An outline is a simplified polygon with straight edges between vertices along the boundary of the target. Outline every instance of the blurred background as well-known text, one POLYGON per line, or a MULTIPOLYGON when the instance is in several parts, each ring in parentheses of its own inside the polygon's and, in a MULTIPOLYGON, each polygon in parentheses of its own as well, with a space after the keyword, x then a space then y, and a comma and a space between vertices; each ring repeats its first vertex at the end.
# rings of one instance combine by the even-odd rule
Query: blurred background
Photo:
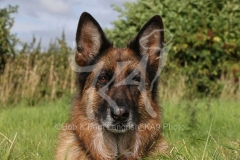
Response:
POLYGON ((75 74, 70 70, 68 58, 70 52, 75 46, 74 38, 79 17, 83 11, 87 11, 94 16, 106 32, 108 38, 113 42, 115 47, 126 47, 126 44, 134 37, 141 27, 148 19, 157 14, 161 15, 166 30, 165 37, 166 42, 173 36, 171 47, 167 59, 167 63, 161 76, 162 84, 161 91, 163 98, 191 98, 208 96, 215 97, 240 99, 239 79, 240 73, 240 53, 239 49, 240 45, 239 4, 237 0, 229 1, 186 1, 179 3, 173 3, 167 0, 161 2, 155 1, 148 2, 142 1, 134 1, 126 2, 118 0, 114 1, 51 1, 45 0, 31 1, 1 0, 1 22, 0 43, 1 47, 0 54, 0 78, 1 76, 0 87, 1 93, 0 98, 1 104, 16 103, 22 100, 26 100, 31 106, 42 100, 52 100, 74 92, 75 74))
MULTIPOLYGON (((70 68, 69 57, 75 45, 75 34, 79 18, 82 12, 87 11, 99 22, 108 37, 113 43, 115 47, 124 47, 137 33, 140 29, 152 16, 157 14, 162 17, 165 29, 165 40, 170 48, 164 68, 160 76, 160 99, 165 110, 165 115, 168 126, 180 124, 184 126, 184 132, 176 132, 172 129, 164 131, 173 146, 180 148, 176 152, 189 159, 198 159, 202 156, 216 157, 220 156, 224 159, 230 156, 239 159, 240 141, 239 133, 240 103, 240 7, 239 0, 185 0, 181 1, 163 0, 146 1, 142 0, 104 0, 82 1, 72 0, 37 0, 33 1, 21 0, 0 0, 0 112, 0 120, 2 120, 2 134, 6 137, 16 138, 16 126, 11 129, 3 128, 8 123, 18 122, 24 119, 25 112, 30 114, 27 115, 40 118, 31 123, 41 125, 45 123, 45 127, 52 126, 59 122, 66 122, 68 115, 60 116, 63 112, 69 113, 70 98, 76 91, 76 80, 74 71, 70 68), (210 134, 209 126, 212 122, 216 129, 211 140, 215 145, 212 150, 208 150, 209 154, 205 154, 210 134), (18 106, 34 108, 34 110, 26 112, 27 108, 9 112, 8 108, 22 108, 18 106), (7 117, 14 117, 15 111, 20 118, 10 122, 7 117), (40 121, 43 114, 53 119, 48 121, 40 121), (52 107, 49 111, 42 110, 39 106, 52 107), (190 134, 192 138, 186 139, 190 134), (55 111, 62 107, 59 112, 55 111)), ((52 156, 52 147, 46 155, 44 150, 37 151, 35 143, 42 142, 44 147, 48 147, 48 142, 43 142, 39 137, 51 138, 44 133, 37 136, 34 131, 35 139, 31 144, 34 149, 25 153, 20 149, 11 155, 13 140, 5 145, 3 137, 0 146, 6 149, 1 152, 6 157, 17 157, 18 153, 22 153, 23 157, 40 158, 52 156)), ((57 131, 52 128, 48 128, 47 133, 51 131, 52 139, 56 139, 57 131)), ((51 141, 49 146, 54 146, 55 141, 51 141)), ((28 139, 20 144, 29 143, 28 139)))

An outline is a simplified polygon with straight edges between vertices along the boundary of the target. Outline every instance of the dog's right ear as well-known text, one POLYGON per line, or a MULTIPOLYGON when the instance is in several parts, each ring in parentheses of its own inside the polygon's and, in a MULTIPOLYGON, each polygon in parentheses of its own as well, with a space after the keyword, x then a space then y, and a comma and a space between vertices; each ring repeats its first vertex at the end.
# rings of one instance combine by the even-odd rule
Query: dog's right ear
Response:
POLYGON ((105 50, 112 46, 112 45, 107 39, 102 29, 98 23, 89 13, 85 12, 80 16, 80 17, 76 34, 76 36, 77 52, 75 58, 76 61, 79 66, 85 66, 91 64, 97 56, 103 52, 105 50))

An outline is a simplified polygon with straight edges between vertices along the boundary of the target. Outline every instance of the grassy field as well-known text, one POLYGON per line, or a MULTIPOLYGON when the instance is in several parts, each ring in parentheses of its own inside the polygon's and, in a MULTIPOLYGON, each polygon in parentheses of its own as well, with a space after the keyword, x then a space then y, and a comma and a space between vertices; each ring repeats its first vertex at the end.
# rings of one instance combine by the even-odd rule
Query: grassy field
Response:
MULTIPOLYGON (((164 157, 157 155, 154 157, 148 157, 147 159, 217 159, 240 159, 240 103, 232 100, 208 99, 203 100, 184 101, 174 102, 163 102, 164 114, 164 134, 166 138, 171 146, 171 152, 168 157, 164 157)), ((0 110, 0 160, 17 159, 21 160, 26 159, 42 159, 44 160, 53 159, 54 152, 57 138, 58 128, 68 119, 71 107, 70 102, 70 98, 66 99, 62 99, 54 102, 43 103, 34 107, 28 107, 24 105, 20 105, 16 107, 12 107, 0 110)))

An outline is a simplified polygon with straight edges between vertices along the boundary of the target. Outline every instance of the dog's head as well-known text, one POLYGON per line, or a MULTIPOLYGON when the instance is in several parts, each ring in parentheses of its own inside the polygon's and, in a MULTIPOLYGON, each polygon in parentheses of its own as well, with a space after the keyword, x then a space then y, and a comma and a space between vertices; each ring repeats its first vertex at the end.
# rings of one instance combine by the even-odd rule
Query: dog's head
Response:
POLYGON ((163 30, 163 24, 160 16, 154 16, 145 24, 134 39, 128 44, 126 48, 114 48, 110 42, 109 42, 100 26, 94 18, 86 12, 81 15, 78 26, 76 35, 77 51, 75 59, 77 63, 81 68, 82 72, 78 73, 79 86, 82 104, 85 108, 86 114, 90 119, 94 119, 109 131, 116 133, 123 133, 136 126, 141 120, 145 120, 149 118, 158 118, 159 111, 156 103, 157 95, 157 74, 160 63, 160 54, 163 47, 163 41, 164 37, 163 30))

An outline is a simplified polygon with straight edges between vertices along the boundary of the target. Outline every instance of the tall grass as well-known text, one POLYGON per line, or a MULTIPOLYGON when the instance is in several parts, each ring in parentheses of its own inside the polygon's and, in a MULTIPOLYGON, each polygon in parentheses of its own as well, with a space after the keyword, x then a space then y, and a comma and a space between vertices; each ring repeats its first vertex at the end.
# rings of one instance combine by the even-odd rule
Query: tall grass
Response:
MULTIPOLYGON (((39 54, 22 54, 14 58, 8 58, 5 67, 4 72, 0 76, 0 106, 5 106, 8 104, 17 104, 21 101, 26 101, 30 105, 34 105, 44 100, 53 100, 62 97, 62 96, 74 93, 76 89, 75 85, 76 79, 74 71, 70 67, 69 60, 69 54, 53 53, 52 54, 46 53, 39 54)), ((180 99, 187 98, 189 95, 189 93, 196 94, 191 92, 192 87, 188 86, 186 82, 188 78, 180 69, 173 69, 173 71, 166 67, 166 68, 160 76, 160 92, 162 99, 168 100, 172 100, 176 101, 180 99)), ((231 98, 235 99, 240 100, 240 77, 235 77, 231 74, 227 74, 221 77, 221 79, 215 82, 223 86, 221 91, 220 98, 228 99, 231 98), (239 81, 234 81, 236 79, 239 81)))
MULTIPOLYGON (((37 104, 42 101, 47 100, 54 100, 73 93, 76 91, 76 77, 74 72, 71 68, 69 62, 70 49, 66 44, 64 31, 62 37, 62 38, 50 43, 48 50, 45 51, 41 50, 41 41, 35 46, 36 40, 34 37, 32 43, 26 44, 22 51, 14 57, 8 56, 4 58, 6 62, 4 69, 0 73, 0 107, 5 107, 9 104, 18 104, 23 101, 32 106, 37 104)), ((189 80, 190 75, 185 71, 192 69, 180 67, 173 61, 167 61, 165 67, 160 76, 160 94, 162 100, 178 101, 180 99, 184 99, 195 98, 197 94, 196 86, 198 82, 194 83, 194 79, 189 80)), ((220 88, 220 92, 219 97, 225 99, 233 99, 240 100, 240 74, 232 73, 233 67, 237 72, 239 66, 234 66, 224 71, 220 79, 215 82, 219 84, 220 88)), ((216 88, 216 93, 219 93, 219 88, 216 88)), ((215 92, 213 87, 211 91, 215 92)))
POLYGON ((220 98, 227 99, 225 98, 229 99, 233 99, 240 100, 240 77, 233 76, 233 74, 231 74, 224 76, 222 75, 220 80, 217 82, 220 83, 223 85, 223 88, 221 93, 220 98))
POLYGON ((68 64, 68 55, 51 54, 53 55, 41 54, 29 55, 23 54, 25 55, 20 55, 16 58, 9 58, 6 64, 5 68, 4 73, 0 75, 0 102, 3 104, 13 103, 15 104, 22 100, 27 100, 29 104, 33 105, 38 102, 42 100, 53 100, 62 96, 69 93, 73 93, 75 90, 74 86, 75 80, 75 75, 68 64), (61 61, 67 61, 63 63, 61 61))

